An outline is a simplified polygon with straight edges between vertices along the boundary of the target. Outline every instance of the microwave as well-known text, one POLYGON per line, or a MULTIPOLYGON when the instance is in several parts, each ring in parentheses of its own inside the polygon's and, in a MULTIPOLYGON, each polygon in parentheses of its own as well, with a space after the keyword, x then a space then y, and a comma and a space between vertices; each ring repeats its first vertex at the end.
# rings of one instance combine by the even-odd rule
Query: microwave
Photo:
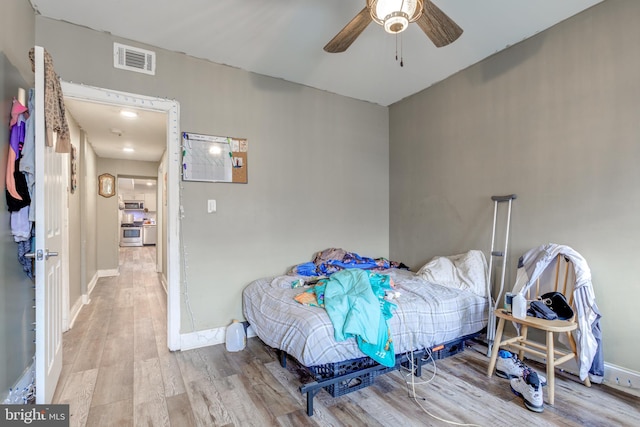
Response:
POLYGON ((143 210, 144 208, 144 202, 142 201, 124 201, 124 209, 133 210, 143 210))

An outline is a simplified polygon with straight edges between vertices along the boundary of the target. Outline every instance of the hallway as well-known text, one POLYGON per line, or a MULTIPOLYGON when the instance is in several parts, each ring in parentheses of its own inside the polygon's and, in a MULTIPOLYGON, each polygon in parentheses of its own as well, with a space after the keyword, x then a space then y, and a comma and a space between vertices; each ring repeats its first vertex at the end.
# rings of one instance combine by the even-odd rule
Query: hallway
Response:
POLYGON ((257 339, 249 339, 244 352, 228 353, 223 345, 215 345, 186 351, 170 352, 166 344, 166 294, 155 270, 155 246, 119 248, 119 276, 100 278, 91 295, 91 302, 83 307, 72 329, 63 334, 63 369, 52 403, 70 404, 70 426, 148 426, 277 425, 271 412, 281 413, 285 419, 293 415, 301 420, 295 425, 316 424, 304 412, 303 397, 297 389, 298 379, 280 368, 274 353, 257 339), (280 384, 280 380, 287 385, 287 392, 280 384))
POLYGON ((168 410, 176 406, 180 407, 187 399, 175 355, 169 352, 166 343, 166 294, 155 271, 155 246, 119 248, 120 276, 100 278, 90 296, 91 302, 83 307, 75 322, 74 327, 63 335, 63 369, 53 402, 70 404, 71 426, 124 425, 169 425, 168 410))

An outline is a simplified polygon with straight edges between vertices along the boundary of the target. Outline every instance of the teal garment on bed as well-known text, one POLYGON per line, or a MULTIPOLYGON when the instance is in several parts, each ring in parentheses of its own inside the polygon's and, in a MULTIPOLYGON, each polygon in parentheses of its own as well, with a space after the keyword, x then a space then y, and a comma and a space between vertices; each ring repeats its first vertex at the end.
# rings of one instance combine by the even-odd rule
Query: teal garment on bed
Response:
POLYGON ((334 273, 326 282, 326 287, 324 291, 324 302, 325 308, 334 326, 334 336, 337 341, 342 341, 348 338, 355 337, 361 351, 382 365, 391 367, 395 365, 395 355, 387 320, 392 317, 392 309, 396 306, 384 299, 385 290, 391 289, 389 276, 359 269, 348 269, 334 273))

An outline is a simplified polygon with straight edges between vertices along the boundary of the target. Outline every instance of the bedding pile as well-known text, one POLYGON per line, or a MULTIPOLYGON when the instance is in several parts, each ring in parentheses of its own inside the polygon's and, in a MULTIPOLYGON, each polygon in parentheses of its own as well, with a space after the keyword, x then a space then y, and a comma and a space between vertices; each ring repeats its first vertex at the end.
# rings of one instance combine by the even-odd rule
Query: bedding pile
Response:
POLYGON ((339 342, 354 337, 360 350, 365 354, 382 365, 390 367, 395 366, 395 353, 390 330, 387 322, 393 315, 392 310, 396 308, 395 304, 385 299, 385 292, 393 290, 393 281, 386 275, 354 268, 338 271, 329 278, 323 279, 309 289, 295 296, 294 299, 300 303, 318 307, 324 307, 334 327, 334 339, 339 342), (313 295, 314 301, 309 300, 309 295, 313 295))
MULTIPOLYGON (((351 291, 356 292, 364 281, 372 291, 369 279, 378 274, 386 284, 377 291, 389 291, 392 282, 395 283, 392 302, 386 308, 390 316, 385 320, 384 310, 380 310, 380 292, 376 297, 380 317, 373 317, 371 323, 383 318, 387 323, 376 331, 390 334, 391 340, 377 340, 375 345, 391 343, 389 352, 398 354, 417 349, 427 348, 478 332, 486 326, 488 313, 488 297, 478 294, 485 284, 469 283, 468 278, 486 278, 486 262, 481 252, 457 258, 449 263, 436 258, 423 268, 423 274, 435 278, 450 277, 444 284, 434 283, 396 263, 380 259, 382 266, 370 262, 371 258, 354 257, 354 264, 370 266, 372 271, 346 267, 345 258, 333 250, 320 252, 313 263, 315 267, 301 270, 295 267, 288 275, 258 279, 249 284, 243 291, 243 312, 256 334, 264 343, 287 353, 308 367, 371 356, 360 348, 357 337, 361 332, 363 340, 374 330, 352 318, 348 310, 337 316, 348 328, 333 325, 329 308, 325 310, 317 300, 315 304, 302 304, 294 299, 299 294, 308 293, 309 289, 300 289, 298 285, 313 282, 310 278, 335 268, 342 273, 333 272, 328 278, 341 282, 333 284, 337 290, 338 306, 359 310, 362 305, 372 304, 373 300, 366 299, 355 304, 351 291), (438 271, 438 264, 446 265, 445 271, 438 271), (350 281, 354 283, 345 284, 342 279, 350 281), (300 274, 309 270, 312 274, 300 274), (337 258, 330 258, 332 252, 337 258), (397 268, 384 268, 393 265, 397 268)), ((323 295, 325 308, 330 288, 325 287, 323 295)))
POLYGON ((292 267, 288 274, 292 275, 309 276, 328 276, 338 271, 351 268, 380 271, 391 268, 397 268, 410 269, 401 262, 390 261, 385 258, 375 258, 364 257, 354 252, 349 252, 339 248, 329 248, 317 253, 312 261, 300 264, 292 267))

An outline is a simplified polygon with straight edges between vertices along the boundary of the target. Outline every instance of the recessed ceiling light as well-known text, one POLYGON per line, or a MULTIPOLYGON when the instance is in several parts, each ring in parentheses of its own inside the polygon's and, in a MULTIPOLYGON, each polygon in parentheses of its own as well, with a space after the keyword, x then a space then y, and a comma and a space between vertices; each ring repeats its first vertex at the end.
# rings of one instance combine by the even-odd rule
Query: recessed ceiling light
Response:
POLYGON ((130 118, 135 118, 138 116, 137 112, 130 110, 121 110, 120 113, 123 117, 130 118))
POLYGON ((134 148, 128 147, 124 147, 123 150, 125 152, 133 152, 135 151, 134 148))

